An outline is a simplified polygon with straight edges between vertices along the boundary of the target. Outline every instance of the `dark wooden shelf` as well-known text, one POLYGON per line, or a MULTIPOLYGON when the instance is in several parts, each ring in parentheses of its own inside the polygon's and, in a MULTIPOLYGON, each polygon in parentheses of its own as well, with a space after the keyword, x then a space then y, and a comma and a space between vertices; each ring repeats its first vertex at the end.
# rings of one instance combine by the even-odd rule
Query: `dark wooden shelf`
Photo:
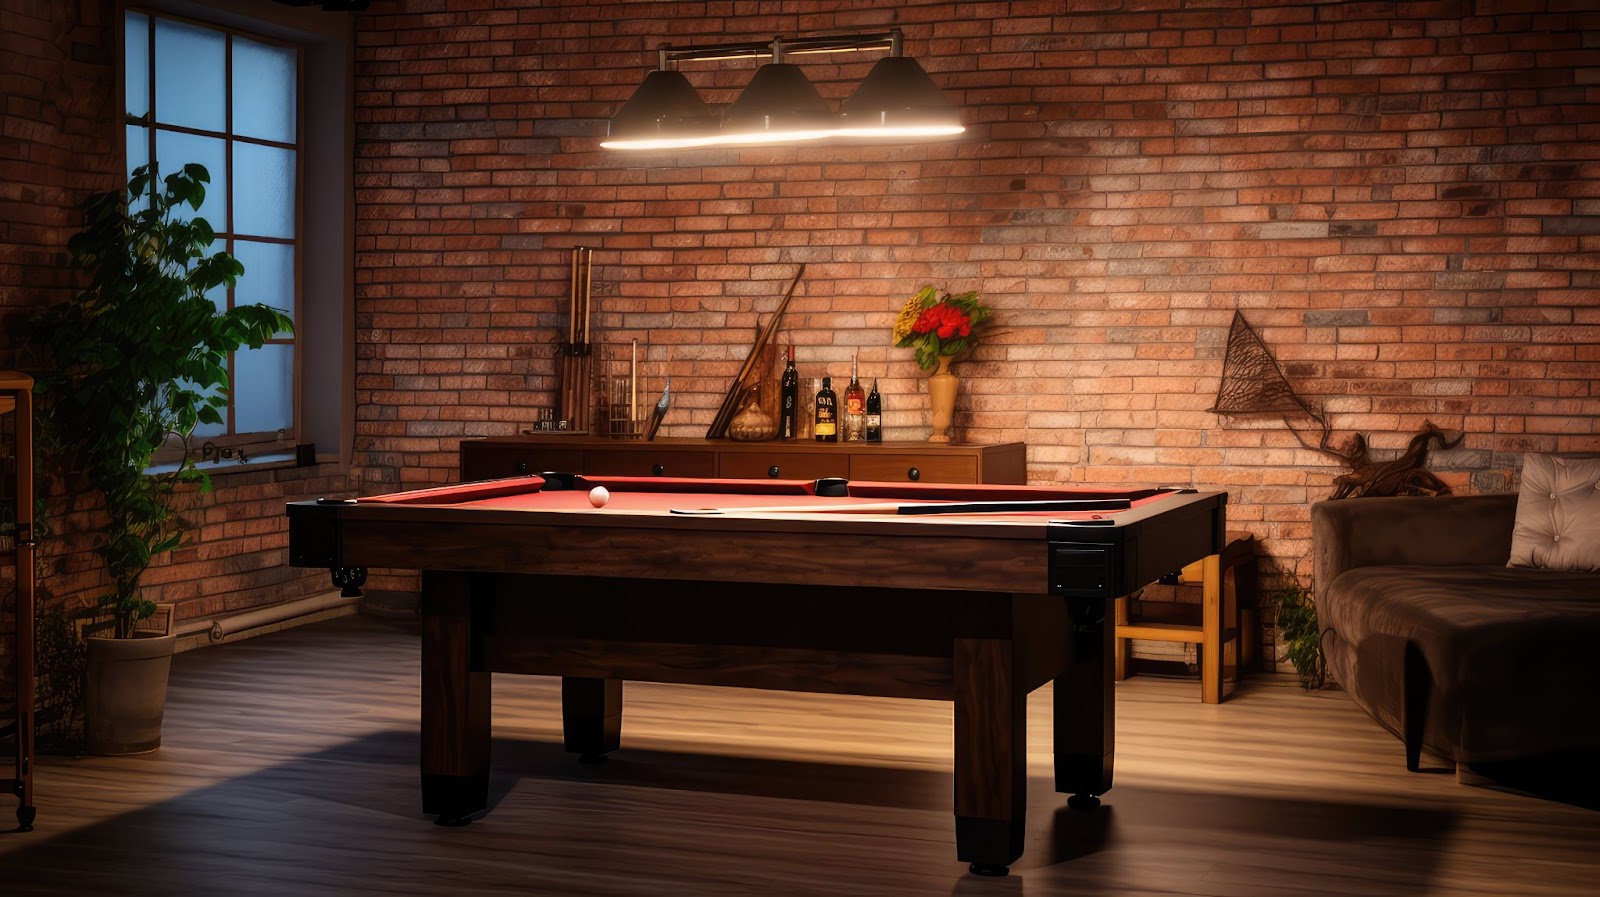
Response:
POLYGON ((976 445, 901 441, 878 443, 822 443, 801 440, 752 442, 665 437, 654 441, 618 440, 584 436, 541 434, 466 440, 461 445, 462 480, 488 479, 549 470, 620 476, 665 476, 755 479, 807 479, 837 477, 869 481, 1013 484, 1026 483, 1026 445, 1019 443, 976 445))

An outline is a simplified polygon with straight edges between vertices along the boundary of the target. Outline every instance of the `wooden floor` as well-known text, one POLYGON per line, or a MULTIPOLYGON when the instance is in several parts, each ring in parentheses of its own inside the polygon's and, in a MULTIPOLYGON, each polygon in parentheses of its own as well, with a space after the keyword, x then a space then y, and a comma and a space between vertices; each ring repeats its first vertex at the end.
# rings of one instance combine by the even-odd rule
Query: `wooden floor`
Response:
POLYGON ((951 706, 941 703, 638 684, 627 685, 623 749, 602 765, 582 766, 559 749, 559 684, 545 678, 496 677, 493 810, 461 830, 433 827, 420 813, 417 783, 418 638, 404 628, 354 616, 177 657, 162 750, 130 759, 45 757, 38 772, 39 818, 35 832, 0 835, 0 895, 236 895, 378 894, 521 895, 1145 895, 1592 895, 1600 893, 1600 812, 1456 782, 1451 774, 1407 774, 1400 745, 1337 692, 1304 694, 1288 676, 1257 677, 1223 706, 1202 705, 1196 682, 1136 678, 1118 685, 1117 785, 1097 814, 1071 813, 1050 786, 1050 699, 1043 689, 1030 699, 1030 819, 1027 852, 1007 879, 978 879, 953 858, 951 706))

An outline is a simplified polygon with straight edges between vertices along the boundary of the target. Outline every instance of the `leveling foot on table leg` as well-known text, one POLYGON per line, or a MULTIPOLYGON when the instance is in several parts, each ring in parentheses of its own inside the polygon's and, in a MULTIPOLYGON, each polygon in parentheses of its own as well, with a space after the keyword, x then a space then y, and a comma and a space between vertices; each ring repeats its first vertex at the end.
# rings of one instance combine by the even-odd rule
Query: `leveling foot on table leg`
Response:
POLYGON ((36 807, 32 806, 19 806, 16 813, 18 821, 18 831, 23 832, 31 831, 33 828, 33 823, 36 817, 37 811, 36 807))
POLYGON ((977 875, 991 877, 1000 877, 1009 875, 1009 866, 997 864, 979 863, 969 863, 969 871, 977 875))
POLYGON ((1098 808, 1101 804, 1099 797, 1091 794, 1075 794, 1070 797, 1067 802, 1069 809, 1076 811, 1089 811, 1098 808))

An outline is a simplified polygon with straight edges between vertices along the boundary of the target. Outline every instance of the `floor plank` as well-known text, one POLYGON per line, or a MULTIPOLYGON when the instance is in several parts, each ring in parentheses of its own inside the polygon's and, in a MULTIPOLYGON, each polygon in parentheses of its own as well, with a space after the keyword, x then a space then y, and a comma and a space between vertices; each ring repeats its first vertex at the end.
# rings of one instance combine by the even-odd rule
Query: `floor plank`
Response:
POLYGON ((37 776, 40 812, 36 832, 0 836, 0 894, 409 894, 424 890, 463 895, 1076 895, 1594 895, 1600 876, 1600 812, 1404 770, 1401 746, 1337 692, 1305 693, 1284 675, 1250 678, 1225 705, 1202 705, 1196 682, 1137 678, 1118 684, 1117 785, 1097 814, 1071 813, 1050 787, 1050 696, 1044 688, 1030 697, 1028 850, 1007 879, 973 878, 953 856, 950 704, 628 683, 622 749, 604 764, 582 766, 560 749, 559 682, 549 678, 496 676, 493 810, 465 829, 438 829, 421 816, 417 787, 418 641, 415 632, 390 623, 347 617, 176 658, 162 750, 132 758, 43 758, 37 776))

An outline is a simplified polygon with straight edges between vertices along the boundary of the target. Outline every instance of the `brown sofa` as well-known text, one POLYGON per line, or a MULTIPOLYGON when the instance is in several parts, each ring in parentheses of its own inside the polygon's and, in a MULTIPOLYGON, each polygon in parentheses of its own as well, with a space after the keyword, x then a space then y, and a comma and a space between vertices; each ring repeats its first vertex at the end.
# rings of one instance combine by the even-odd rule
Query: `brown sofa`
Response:
POLYGON ((1515 493, 1471 496, 1363 498, 1321 502, 1312 507, 1315 591, 1324 647, 1333 676, 1361 707, 1404 741, 1408 769, 1420 769, 1423 751, 1454 763, 1462 774, 1507 762, 1600 751, 1600 585, 1600 575, 1507 567, 1517 500, 1515 493))

